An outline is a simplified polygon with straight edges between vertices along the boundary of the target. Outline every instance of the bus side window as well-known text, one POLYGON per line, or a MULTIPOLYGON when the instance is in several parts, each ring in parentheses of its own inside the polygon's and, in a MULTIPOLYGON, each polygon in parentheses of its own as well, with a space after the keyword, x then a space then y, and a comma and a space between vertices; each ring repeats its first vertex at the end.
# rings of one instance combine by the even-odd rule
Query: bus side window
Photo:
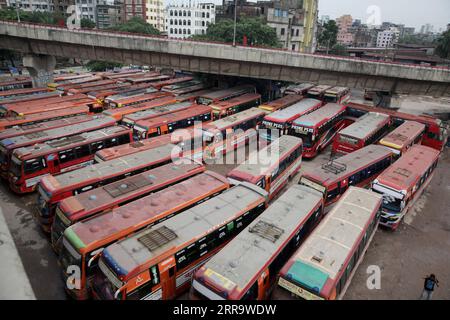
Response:
POLYGON ((327 202, 332 200, 336 198, 338 196, 339 192, 338 188, 336 187, 335 189, 328 191, 327 196, 327 202))

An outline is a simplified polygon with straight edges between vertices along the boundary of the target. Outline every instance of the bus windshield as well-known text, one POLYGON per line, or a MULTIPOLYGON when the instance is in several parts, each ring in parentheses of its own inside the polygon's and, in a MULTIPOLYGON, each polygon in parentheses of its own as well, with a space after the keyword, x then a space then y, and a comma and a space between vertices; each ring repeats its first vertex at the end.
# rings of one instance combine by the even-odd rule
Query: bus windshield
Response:
POLYGON ((394 197, 393 195, 388 194, 384 193, 380 190, 377 190, 376 185, 375 183, 373 189, 371 190, 375 192, 382 195, 383 197, 382 207, 387 210, 392 212, 396 212, 397 213, 402 211, 404 207, 404 203, 403 198, 394 197))
POLYGON ((313 134, 314 133, 301 130, 296 129, 294 130, 296 134, 296 135, 302 139, 304 147, 309 148, 313 145, 313 134))
POLYGON ((16 157, 12 157, 11 165, 10 169, 14 176, 19 178, 21 177, 22 167, 22 162, 18 159, 16 157))
POLYGON ((67 240, 63 239, 63 249, 61 252, 60 260, 63 271, 63 272, 67 272, 69 267, 72 266, 77 266, 81 269, 81 265, 82 259, 81 255, 77 252, 67 240))
POLYGON ((306 186, 310 187, 322 193, 323 194, 325 193, 326 189, 325 187, 305 177, 301 177, 300 181, 299 183, 306 186))

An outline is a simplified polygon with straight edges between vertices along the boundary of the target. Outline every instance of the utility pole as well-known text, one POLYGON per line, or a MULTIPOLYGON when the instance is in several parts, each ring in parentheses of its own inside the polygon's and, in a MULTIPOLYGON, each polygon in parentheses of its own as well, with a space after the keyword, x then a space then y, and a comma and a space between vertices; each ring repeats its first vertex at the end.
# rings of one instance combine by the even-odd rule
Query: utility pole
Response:
POLYGON ((16 6, 17 20, 20 24, 20 21, 21 23, 20 18, 19 5, 18 0, 16 2, 16 6))
POLYGON ((236 46, 236 30, 237 14, 237 0, 234 0, 234 22, 233 39, 233 46, 236 46))

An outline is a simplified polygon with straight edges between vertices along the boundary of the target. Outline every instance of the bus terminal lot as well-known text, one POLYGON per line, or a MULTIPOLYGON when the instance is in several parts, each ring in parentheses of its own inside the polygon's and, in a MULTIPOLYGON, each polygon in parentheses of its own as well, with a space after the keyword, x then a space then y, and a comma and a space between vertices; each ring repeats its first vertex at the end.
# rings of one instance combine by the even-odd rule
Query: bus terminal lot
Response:
MULTIPOLYGON (((430 273, 435 273, 440 282, 440 286, 435 292, 433 299, 450 299, 450 255, 450 211, 448 207, 448 200, 450 196, 450 150, 445 148, 430 186, 416 203, 414 209, 396 232, 379 229, 346 294, 345 299, 418 299, 421 293, 424 277, 430 273), (368 274, 366 269, 370 266, 378 266, 381 271, 381 289, 369 290, 366 285, 368 274)), ((55 254, 52 249, 48 238, 34 221, 33 210, 36 194, 21 196, 14 195, 3 182, 0 187, 0 195, 1 207, 7 224, 13 237, 35 295, 37 299, 67 299, 55 254)), ((329 149, 312 160, 303 160, 302 170, 326 162, 329 158, 329 149)), ((232 164, 207 165, 208 169, 225 175, 236 166, 232 164)), ((290 183, 297 183, 298 175, 290 183)))

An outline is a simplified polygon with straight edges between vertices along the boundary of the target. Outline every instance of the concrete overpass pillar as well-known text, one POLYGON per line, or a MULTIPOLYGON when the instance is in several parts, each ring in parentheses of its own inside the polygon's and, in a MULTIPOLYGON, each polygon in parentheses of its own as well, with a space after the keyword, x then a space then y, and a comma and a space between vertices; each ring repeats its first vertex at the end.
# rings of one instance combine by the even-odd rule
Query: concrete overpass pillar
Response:
POLYGON ((33 87, 45 87, 49 83, 53 82, 53 72, 56 64, 56 60, 54 56, 46 55, 36 55, 30 54, 23 56, 23 63, 24 67, 26 67, 32 78, 33 87))

